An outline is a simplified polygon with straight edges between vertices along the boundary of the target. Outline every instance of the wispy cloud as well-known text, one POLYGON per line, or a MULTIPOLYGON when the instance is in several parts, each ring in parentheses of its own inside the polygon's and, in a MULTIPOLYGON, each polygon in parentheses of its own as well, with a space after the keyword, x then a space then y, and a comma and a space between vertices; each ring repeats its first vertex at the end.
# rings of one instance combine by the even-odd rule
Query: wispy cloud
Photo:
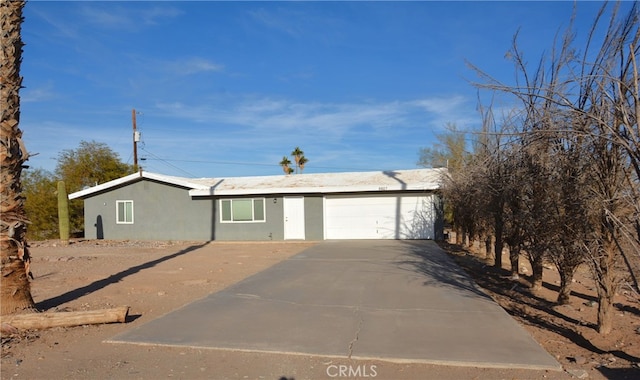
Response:
POLYGON ((97 29, 121 30, 130 31, 139 30, 143 27, 160 24, 165 20, 178 17, 184 12, 175 7, 165 5, 153 6, 142 5, 134 8, 122 6, 112 2, 107 3, 101 2, 68 2, 56 7, 56 11, 61 7, 66 7, 64 12, 49 11, 47 7, 30 7, 29 12, 45 22, 53 29, 42 35, 43 38, 60 37, 76 40, 81 40, 88 37, 97 29))
POLYGON ((460 95, 455 95, 448 97, 435 97, 426 99, 414 100, 412 104, 423 109, 431 115, 429 125, 434 128, 442 128, 447 124, 454 124, 463 129, 477 124, 479 116, 473 109, 469 103, 468 99, 460 95))
POLYGON ((106 29, 122 29, 133 30, 138 29, 144 25, 155 25, 166 19, 176 17, 182 14, 182 11, 174 7, 167 6, 141 7, 134 8, 121 6, 112 6, 114 4, 100 5, 93 2, 83 4, 79 11, 81 19, 85 24, 106 29))
POLYGON ((42 38, 43 37, 47 37, 56 36, 77 39, 80 35, 78 25, 75 23, 69 23, 65 18, 57 17, 53 13, 44 11, 35 7, 29 9, 32 13, 42 20, 53 29, 52 33, 43 34, 42 38))
POLYGON ((185 120, 202 124, 235 126, 247 129, 267 129, 275 134, 281 134, 304 130, 323 135, 327 139, 339 139, 350 133, 360 133, 364 130, 370 133, 386 134, 398 132, 398 128, 410 128, 432 126, 440 123, 442 127, 448 122, 466 125, 474 120, 465 109, 465 98, 458 96, 447 99, 443 98, 423 99, 408 101, 344 103, 299 102, 272 98, 246 99, 230 104, 223 104, 213 101, 209 104, 191 105, 178 102, 174 103, 160 103, 156 105, 158 112, 168 117, 185 120))
MULTIPOLYGON (((201 73, 211 72, 209 73, 222 72, 225 70, 225 66, 211 59, 198 56, 173 57, 169 59, 152 56, 144 56, 133 53, 125 55, 135 69, 154 79, 155 82, 160 81, 164 78, 176 76, 186 76, 201 73)), ((167 83, 163 86, 175 85, 175 83, 167 83)))
POLYGON ((47 101, 55 98, 56 94, 53 88, 53 83, 49 82, 37 87, 32 88, 26 87, 21 93, 21 101, 26 103, 43 101, 47 101))
POLYGON ((132 28, 135 24, 133 15, 130 11, 126 11, 120 7, 111 7, 108 9, 97 6, 93 3, 83 5, 79 10, 81 19, 85 23, 95 27, 108 28, 132 28))
POLYGON ((417 106, 422 107, 428 112, 441 113, 449 113, 460 106, 461 104, 465 102, 465 97, 458 95, 457 96, 443 97, 437 97, 425 99, 421 99, 413 101, 412 103, 417 106))
POLYGON ((155 7, 141 11, 140 14, 141 18, 145 24, 149 25, 153 25, 161 23, 164 20, 168 18, 174 18, 180 16, 184 12, 174 7, 164 6, 155 6, 155 7))
POLYGON ((253 23, 261 26, 271 31, 275 31, 293 38, 298 39, 304 38, 306 40, 324 43, 335 44, 342 40, 343 36, 343 31, 349 24, 345 22, 343 18, 328 13, 313 11, 309 11, 308 8, 276 7, 254 9, 247 12, 253 23))
POLYGON ((294 21, 304 18, 300 12, 296 12, 292 10, 288 10, 285 12, 281 10, 277 12, 267 10, 263 8, 250 11, 248 13, 252 18, 268 28, 282 32, 291 36, 296 37, 300 35, 302 31, 301 26, 294 21))
POLYGON ((196 57, 191 58, 187 58, 169 63, 167 66, 172 71, 178 74, 188 75, 197 73, 202 72, 216 72, 224 70, 224 66, 207 59, 196 57))

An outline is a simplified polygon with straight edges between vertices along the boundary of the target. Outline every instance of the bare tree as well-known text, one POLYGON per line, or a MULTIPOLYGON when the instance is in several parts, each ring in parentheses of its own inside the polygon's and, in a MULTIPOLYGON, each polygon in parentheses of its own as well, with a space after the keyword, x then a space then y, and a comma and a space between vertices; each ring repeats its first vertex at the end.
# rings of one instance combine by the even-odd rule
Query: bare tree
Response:
MULTIPOLYGON (((634 279, 632 262, 640 257, 640 186, 640 134, 638 130, 638 117, 640 110, 637 59, 640 39, 638 5, 634 3, 626 14, 621 16, 619 3, 614 6, 604 36, 598 36, 599 26, 609 6, 605 3, 596 17, 581 56, 574 46, 574 34, 572 24, 552 47, 550 55, 542 58, 533 72, 528 68, 515 36, 510 54, 518 73, 515 85, 505 85, 476 69, 483 81, 478 87, 511 94, 522 101, 524 114, 520 134, 526 154, 523 163, 531 178, 537 178, 523 193, 530 225, 525 248, 533 261, 546 255, 554 261, 561 272, 562 282, 567 284, 580 260, 586 260, 591 266, 599 297, 598 331, 604 335, 612 329, 611 317, 613 297, 623 274, 618 267, 626 262, 628 272, 634 279), (539 236, 536 220, 538 214, 547 218, 549 227, 539 236), (567 221, 582 217, 582 226, 567 221), (557 186, 561 178, 568 179, 564 188, 557 186), (580 172, 589 173, 587 181, 580 172)), ((564 288, 557 301, 565 303, 569 293, 564 288)))
MULTIPOLYGON (((626 15, 619 16, 619 3, 613 8, 606 33, 600 45, 596 45, 595 34, 605 7, 603 7, 591 30, 588 47, 593 43, 597 50, 585 49, 584 55, 579 64, 580 76, 571 80, 580 90, 577 101, 566 105, 573 112, 577 133, 583 134, 593 175, 590 189, 592 193, 591 204, 589 209, 593 211, 589 220, 592 225, 591 236, 586 245, 587 260, 591 267, 596 282, 599 300, 598 315, 598 332, 606 334, 612 330, 613 299, 623 275, 616 267, 632 254, 636 260, 640 254, 637 244, 637 234, 635 240, 626 231, 632 226, 638 214, 638 186, 640 135, 638 131, 638 78, 636 60, 640 36, 638 3, 634 3, 626 15)), ((634 269, 628 267, 632 274, 634 269)))
POLYGON ((445 167, 448 169, 443 180, 445 187, 445 201, 444 206, 446 222, 452 226, 456 233, 456 244, 462 244, 469 232, 473 227, 469 225, 473 222, 467 213, 469 209, 464 205, 471 200, 473 188, 464 187, 475 181, 470 177, 474 172, 468 168, 472 162, 471 155, 467 147, 467 134, 459 130, 455 124, 446 124, 446 132, 436 135, 438 143, 431 147, 422 148, 419 153, 419 158, 417 165, 424 167, 437 168, 445 167), (447 189, 457 189, 448 193, 447 189))

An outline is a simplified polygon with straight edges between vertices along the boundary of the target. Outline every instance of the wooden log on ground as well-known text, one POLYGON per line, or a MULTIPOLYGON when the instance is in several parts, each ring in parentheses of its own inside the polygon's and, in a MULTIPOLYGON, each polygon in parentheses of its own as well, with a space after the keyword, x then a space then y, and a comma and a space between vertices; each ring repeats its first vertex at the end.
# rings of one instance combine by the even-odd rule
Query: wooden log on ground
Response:
POLYGON ((120 323, 124 323, 128 314, 129 309, 128 305, 115 308, 90 311, 57 312, 35 313, 28 313, 2 316, 1 321, 2 325, 7 324, 18 329, 45 329, 55 327, 70 327, 91 324, 120 323))

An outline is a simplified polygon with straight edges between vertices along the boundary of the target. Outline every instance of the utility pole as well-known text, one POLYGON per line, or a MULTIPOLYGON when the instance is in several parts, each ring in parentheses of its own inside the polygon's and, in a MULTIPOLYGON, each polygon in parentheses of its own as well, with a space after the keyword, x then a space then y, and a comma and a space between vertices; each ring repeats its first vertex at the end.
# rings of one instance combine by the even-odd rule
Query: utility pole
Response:
POLYGON ((137 147, 137 143, 140 139, 140 136, 138 130, 137 132, 136 117, 136 113, 135 109, 132 109, 132 114, 133 136, 133 151, 134 171, 137 172, 138 170, 138 166, 137 147))

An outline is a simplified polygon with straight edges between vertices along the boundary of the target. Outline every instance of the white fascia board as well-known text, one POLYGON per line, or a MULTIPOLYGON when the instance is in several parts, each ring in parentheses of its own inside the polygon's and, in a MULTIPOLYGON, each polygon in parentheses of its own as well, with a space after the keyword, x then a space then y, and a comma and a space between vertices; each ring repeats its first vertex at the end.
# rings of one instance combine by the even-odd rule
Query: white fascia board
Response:
POLYGON ((70 199, 83 198, 89 195, 103 191, 113 187, 123 185, 137 180, 143 178, 159 181, 160 182, 172 184, 189 188, 208 191, 210 187, 205 185, 191 182, 188 179, 166 176, 149 172, 138 172, 95 186, 76 192, 69 194, 68 198, 70 199))
POLYGON ((130 182, 140 177, 140 173, 134 173, 127 176, 116 179, 99 185, 84 189, 80 191, 69 194, 68 197, 70 199, 82 198, 87 195, 98 192, 123 184, 130 182))
POLYGON ((143 172, 142 175, 143 178, 155 180, 161 182, 172 184, 189 188, 194 189, 208 190, 209 186, 192 182, 187 179, 180 178, 167 176, 162 175, 148 172, 143 172))

